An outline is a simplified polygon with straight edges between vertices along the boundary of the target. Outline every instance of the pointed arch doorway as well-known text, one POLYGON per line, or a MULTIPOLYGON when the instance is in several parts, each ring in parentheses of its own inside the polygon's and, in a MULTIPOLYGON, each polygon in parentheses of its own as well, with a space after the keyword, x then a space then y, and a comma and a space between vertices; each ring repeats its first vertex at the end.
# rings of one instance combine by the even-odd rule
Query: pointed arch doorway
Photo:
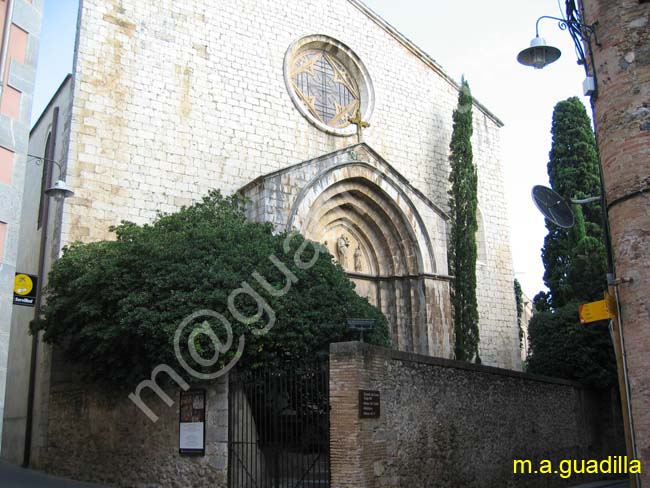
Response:
POLYGON ((324 244, 345 270, 356 286, 356 291, 382 310, 389 322, 393 347, 405 351, 445 357, 452 357, 453 331, 451 326, 446 255, 446 215, 392 167, 365 144, 359 145, 298 164, 258 179, 242 189, 242 193, 253 201, 249 214, 253 219, 273 222, 278 230, 297 229, 311 240, 324 244))

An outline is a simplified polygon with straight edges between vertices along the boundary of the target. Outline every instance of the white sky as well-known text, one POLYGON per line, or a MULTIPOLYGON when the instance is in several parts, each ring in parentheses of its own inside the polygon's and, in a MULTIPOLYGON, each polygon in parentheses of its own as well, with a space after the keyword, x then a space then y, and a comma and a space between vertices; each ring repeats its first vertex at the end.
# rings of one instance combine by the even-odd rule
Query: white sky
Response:
MULTIPOLYGON (((528 45, 535 34, 535 20, 542 15, 562 16, 557 0, 500 0, 489 2, 482 0, 365 0, 366 4, 429 54, 454 78, 459 80, 463 74, 468 79, 474 96, 506 124, 502 131, 503 167, 510 214, 514 269, 525 293, 531 298, 543 288, 543 268, 540 251, 546 231, 543 219, 532 203, 529 192, 534 184, 548 184, 546 169, 551 142, 550 132, 553 107, 557 102, 572 96, 580 96, 588 108, 588 98, 582 97, 583 68, 577 65, 572 42, 568 33, 560 30, 554 20, 543 20, 540 26, 540 35, 563 52, 561 59, 543 70, 536 70, 519 65, 516 61, 516 54, 528 45)), ((78 0, 46 0, 34 98, 32 121, 39 115, 72 66, 78 0)))

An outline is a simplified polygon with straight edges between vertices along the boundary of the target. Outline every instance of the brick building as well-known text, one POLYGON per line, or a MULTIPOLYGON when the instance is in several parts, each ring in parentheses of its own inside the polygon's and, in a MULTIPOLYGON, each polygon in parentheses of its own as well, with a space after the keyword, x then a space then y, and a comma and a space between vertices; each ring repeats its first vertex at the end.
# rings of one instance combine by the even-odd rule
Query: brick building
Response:
POLYGON ((626 355, 629 371, 631 406, 637 454, 644 467, 642 478, 643 486, 650 485, 650 474, 646 468, 650 463, 650 378, 647 371, 650 366, 650 311, 647 291, 650 286, 650 260, 648 249, 650 229, 650 4, 647 0, 582 0, 586 24, 597 24, 598 45, 592 42, 594 66, 598 82, 598 95, 593 100, 595 121, 605 186, 615 265, 618 281, 626 355))

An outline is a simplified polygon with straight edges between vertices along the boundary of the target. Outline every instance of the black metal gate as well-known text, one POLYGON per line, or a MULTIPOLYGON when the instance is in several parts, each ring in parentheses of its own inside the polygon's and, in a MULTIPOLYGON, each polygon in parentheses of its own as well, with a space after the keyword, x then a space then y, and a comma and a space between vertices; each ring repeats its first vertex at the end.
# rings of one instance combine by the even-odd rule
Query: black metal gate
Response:
POLYGON ((292 368, 290 373, 278 374, 260 370, 244 374, 231 374, 229 390, 229 488, 328 488, 330 483, 329 416, 329 369, 327 361, 306 366, 302 365, 292 368))

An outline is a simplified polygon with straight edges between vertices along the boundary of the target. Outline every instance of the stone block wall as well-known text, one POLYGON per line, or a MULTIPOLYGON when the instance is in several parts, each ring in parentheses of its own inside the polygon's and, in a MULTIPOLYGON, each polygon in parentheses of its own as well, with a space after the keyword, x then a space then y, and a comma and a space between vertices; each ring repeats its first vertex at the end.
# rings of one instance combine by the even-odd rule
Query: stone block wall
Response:
POLYGON ((506 370, 376 348, 362 343, 332 344, 330 352, 331 446, 332 488, 412 488, 445 487, 484 488, 525 486, 530 487, 557 487, 579 484, 580 478, 563 479, 558 476, 513 476, 513 459, 530 459, 533 463, 546 459, 556 462, 562 459, 598 459, 621 454, 624 449, 617 405, 608 394, 591 392, 574 383, 529 375, 506 370), (359 419, 358 390, 378 390, 381 396, 380 419, 359 419))
MULTIPOLYGON (((47 445, 41 448, 37 469, 78 480, 101 483, 112 486, 139 488, 199 487, 212 488, 227 488, 228 396, 228 383, 226 379, 206 388, 206 405, 205 456, 179 454, 179 388, 164 389, 175 404, 169 407, 149 389, 143 389, 142 400, 159 418, 154 424, 128 397, 129 391, 117 391, 89 386, 76 377, 70 367, 56 361, 50 394, 47 445)), ((161 374, 159 380, 164 379, 165 374, 161 374)))

